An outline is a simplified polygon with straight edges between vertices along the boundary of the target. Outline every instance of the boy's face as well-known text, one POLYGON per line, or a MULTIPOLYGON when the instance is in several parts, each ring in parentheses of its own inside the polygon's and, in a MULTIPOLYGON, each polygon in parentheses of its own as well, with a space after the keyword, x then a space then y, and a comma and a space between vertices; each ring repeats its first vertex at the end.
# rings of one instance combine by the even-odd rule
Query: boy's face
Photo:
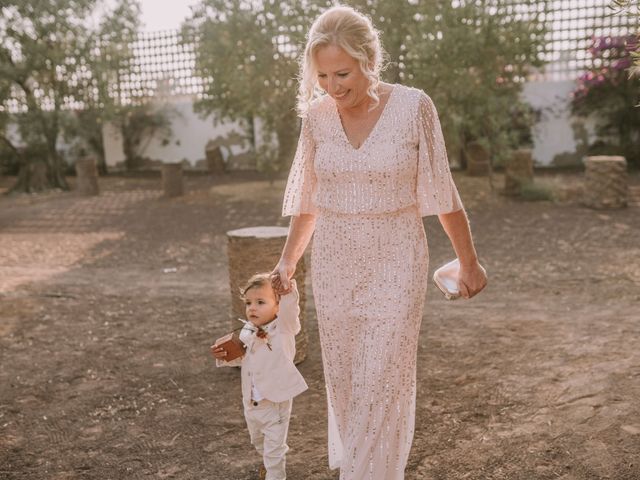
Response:
POLYGON ((270 285, 264 285, 262 286, 256 286, 251 288, 245 292, 245 310, 247 319, 255 325, 260 326, 268 323, 274 319, 278 312, 279 306, 276 298, 275 293, 270 285))

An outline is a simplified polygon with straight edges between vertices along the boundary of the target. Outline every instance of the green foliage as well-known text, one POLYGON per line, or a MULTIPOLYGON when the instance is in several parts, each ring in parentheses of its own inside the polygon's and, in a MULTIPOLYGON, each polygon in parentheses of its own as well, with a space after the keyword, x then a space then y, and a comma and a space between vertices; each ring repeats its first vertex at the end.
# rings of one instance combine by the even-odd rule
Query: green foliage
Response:
MULTIPOLYGON (((370 16, 374 24, 382 33, 382 40, 390 60, 382 79, 391 82, 401 82, 422 88, 433 98, 440 112, 448 145, 458 151, 471 141, 480 140, 488 144, 493 157, 498 159, 512 148, 531 142, 530 129, 536 114, 518 98, 530 67, 541 66, 540 54, 544 47, 544 16, 548 0, 537 1, 529 16, 516 15, 512 3, 506 0, 448 1, 427 2, 378 0, 355 0, 345 2, 370 16)), ((242 121, 256 116, 264 121, 266 138, 275 133, 281 146, 278 157, 279 166, 288 166, 297 134, 295 112, 297 58, 305 41, 304 37, 313 20, 331 2, 321 1, 291 2, 266 1, 257 3, 239 0, 203 0, 183 30, 184 40, 197 40, 197 68, 204 77, 212 80, 203 100, 199 101, 196 109, 204 114, 216 112, 219 117, 242 121), (289 45, 284 52, 279 42, 289 45)))
MULTIPOLYGON (((63 160, 56 147, 64 127, 71 132, 85 132, 88 147, 93 148, 103 159, 103 147, 97 134, 104 119, 114 110, 112 97, 109 92, 120 67, 124 66, 129 55, 127 46, 132 39, 137 27, 138 4, 134 1, 118 0, 112 11, 106 11, 97 27, 92 23, 97 11, 113 3, 99 0, 57 0, 43 1, 9 0, 3 2, 0 12, 0 89, 8 93, 0 105, 0 110, 6 119, 0 125, 0 134, 4 147, 20 153, 20 146, 7 133, 8 123, 18 124, 21 140, 30 152, 40 152, 47 167, 47 176, 50 186, 68 188, 63 175, 64 165, 63 160), (17 100, 20 113, 10 112, 8 97, 17 100), (88 114, 75 116, 69 112, 83 108, 87 109, 88 114)), ((28 190, 28 176, 21 176, 15 188, 28 190)), ((31 155, 20 155, 25 169, 32 159, 31 155)))
MULTIPOLYGON (((263 140, 267 143, 275 133, 279 147, 276 157, 278 161, 275 169, 288 164, 296 143, 297 133, 297 121, 295 108, 298 66, 297 62, 298 48, 304 44, 304 36, 313 18, 320 13, 320 5, 326 6, 327 2, 278 2, 274 1, 254 2, 239 0, 203 0, 183 28, 182 34, 185 41, 196 41, 198 46, 196 54, 196 70, 202 77, 211 79, 203 99, 196 103, 195 110, 204 115, 215 112, 219 120, 229 119, 242 122, 251 136, 253 118, 262 119, 263 140)), ((258 143, 256 138, 250 138, 253 144, 258 143)))
MULTIPOLYGON (((8 112, 4 109, 0 108, 0 174, 16 174, 18 166, 18 158, 16 149, 12 142, 8 139, 7 132, 10 119, 8 112)), ((10 91, 10 84, 7 82, 0 82, 0 98, 8 98, 10 91)))
POLYGON ((381 33, 381 40, 388 55, 388 61, 385 67, 383 76, 384 80, 393 83, 400 82, 409 78, 406 74, 406 62, 404 62, 407 51, 413 47, 408 28, 419 29, 420 17, 420 11, 425 8, 424 2, 414 1, 370 0, 353 0, 346 3, 364 13, 370 17, 374 25, 381 33))
POLYGON ((544 37, 545 31, 544 16, 548 8, 546 0, 528 3, 531 12, 527 15, 517 15, 512 2, 482 0, 450 2, 420 2, 419 22, 408 23, 405 52, 400 60, 406 65, 404 77, 411 83, 422 88, 431 96, 438 107, 449 147, 453 151, 463 148, 470 142, 484 139, 494 161, 498 162, 514 148, 531 143, 530 129, 536 118, 536 113, 519 98, 524 83, 532 68, 542 66, 541 54, 545 45, 544 37))
MULTIPOLYGON (((623 15, 628 14, 633 16, 640 22, 640 0, 612 0, 612 5, 609 7, 618 15, 623 15)), ((640 43, 637 43, 635 49, 631 51, 631 57, 633 60, 633 64, 629 70, 630 76, 640 77, 640 43)), ((640 36, 640 32, 636 32, 636 37, 640 36)))
POLYGON ((534 182, 526 182, 521 185, 519 193, 521 198, 527 201, 552 201, 554 198, 552 190, 548 187, 534 182))
POLYGON ((609 36, 593 37, 588 50, 593 60, 593 66, 578 78, 576 87, 572 95, 572 113, 581 117, 595 117, 597 141, 589 147, 589 153, 619 154, 625 156, 630 163, 640 167, 640 110, 637 106, 640 101, 640 77, 628 75, 632 64, 631 52, 637 51, 639 41, 635 35, 613 37, 609 36))
POLYGON ((118 115, 113 118, 113 122, 119 129, 122 136, 126 167, 130 170, 138 168, 141 164, 144 152, 153 138, 158 135, 164 137, 162 145, 166 145, 171 134, 171 119, 177 115, 175 110, 169 106, 156 106, 150 103, 144 103, 139 105, 133 105, 119 108, 118 115))
POLYGON ((96 31, 92 32, 89 39, 90 55, 86 57, 87 66, 91 73, 90 78, 85 80, 84 88, 76 92, 82 97, 82 108, 74 111, 73 121, 66 125, 65 132, 67 137, 82 139, 86 149, 96 155, 101 172, 106 173, 106 166, 102 130, 104 124, 110 121, 115 121, 127 113, 130 107, 122 105, 119 96, 119 78, 122 73, 128 70, 133 54, 130 47, 135 40, 139 26, 140 7, 138 3, 125 0, 119 0, 111 14, 103 16, 96 31))
MULTIPOLYGON (((628 49, 629 56, 632 62, 628 69, 628 78, 629 82, 634 83, 638 89, 640 77, 640 40, 640 32, 635 32, 635 46, 628 49)), ((612 9, 618 14, 629 14, 636 18, 637 24, 640 23, 640 1, 636 0, 613 0, 613 4, 612 9)), ((640 138, 636 144, 635 152, 624 151, 631 149, 624 146, 624 141, 621 142, 621 146, 622 154, 626 156, 632 162, 638 167, 640 167, 640 146, 637 144, 640 143, 640 138)), ((635 105, 636 113, 640 106, 640 100, 635 105)))

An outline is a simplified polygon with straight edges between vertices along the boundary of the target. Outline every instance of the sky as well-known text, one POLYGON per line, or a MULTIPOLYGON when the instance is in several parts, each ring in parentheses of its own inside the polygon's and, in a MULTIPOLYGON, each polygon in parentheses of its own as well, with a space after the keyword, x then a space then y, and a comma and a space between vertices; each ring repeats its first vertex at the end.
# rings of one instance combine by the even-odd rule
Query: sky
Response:
POLYGON ((171 29, 178 29, 181 23, 190 13, 189 5, 190 6, 198 2, 194 0, 173 0, 169 1, 163 0, 140 0, 142 9, 141 26, 143 31, 151 31, 171 29))

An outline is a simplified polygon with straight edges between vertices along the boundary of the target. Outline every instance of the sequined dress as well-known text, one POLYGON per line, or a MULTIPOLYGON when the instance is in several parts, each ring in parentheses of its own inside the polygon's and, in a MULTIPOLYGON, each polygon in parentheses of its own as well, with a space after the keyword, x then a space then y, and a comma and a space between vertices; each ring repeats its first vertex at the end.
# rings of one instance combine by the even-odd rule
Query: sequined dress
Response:
POLYGON ((458 211, 462 205, 450 172, 438 115, 431 99, 421 90, 395 84, 376 124, 362 145, 356 149, 347 140, 334 99, 326 95, 314 101, 307 116, 303 118, 297 150, 289 175, 283 203, 283 216, 311 213, 317 216, 311 249, 311 276, 320 336, 328 409, 329 464, 331 468, 340 468, 340 480, 402 480, 412 442, 415 420, 417 344, 428 280, 428 249, 422 216, 458 211))

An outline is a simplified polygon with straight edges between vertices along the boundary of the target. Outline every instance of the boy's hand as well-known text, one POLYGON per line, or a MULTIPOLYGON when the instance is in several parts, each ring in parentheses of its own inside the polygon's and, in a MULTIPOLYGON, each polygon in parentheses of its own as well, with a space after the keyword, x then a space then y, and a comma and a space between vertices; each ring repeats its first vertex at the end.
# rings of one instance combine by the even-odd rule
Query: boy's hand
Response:
POLYGON ((279 294, 282 295, 288 294, 292 288, 290 280, 295 272, 296 265, 281 260, 271 273, 270 277, 273 289, 279 294))
POLYGON ((224 360, 227 355, 227 351, 223 348, 219 346, 215 345, 210 346, 210 350, 214 358, 224 360))

